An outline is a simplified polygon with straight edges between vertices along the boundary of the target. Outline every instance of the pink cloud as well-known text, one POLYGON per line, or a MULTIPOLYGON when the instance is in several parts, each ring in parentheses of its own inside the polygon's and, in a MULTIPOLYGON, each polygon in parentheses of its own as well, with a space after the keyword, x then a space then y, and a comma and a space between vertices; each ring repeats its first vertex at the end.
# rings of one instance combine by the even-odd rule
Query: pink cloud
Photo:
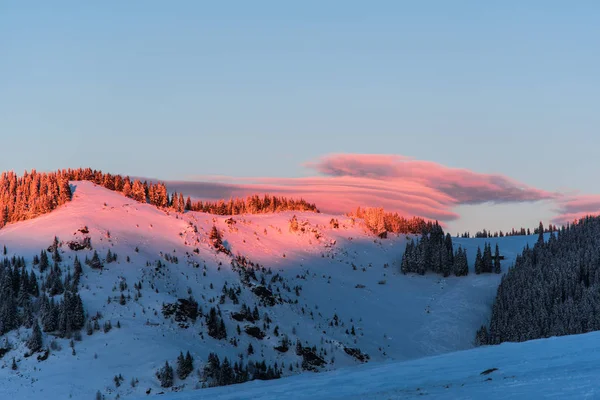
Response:
POLYGON ((566 197, 558 201, 558 209, 556 210, 559 215, 554 218, 552 222, 558 225, 565 225, 588 215, 596 215, 600 214, 600 195, 578 195, 574 196, 566 197))
POLYGON ((198 199, 216 199, 234 197, 244 197, 251 194, 269 193, 293 197, 302 197, 316 204, 323 212, 338 213, 347 212, 359 206, 377 206, 409 216, 416 216, 443 221, 455 220, 460 216, 452 210, 455 206, 463 204, 479 204, 489 202, 526 202, 557 198, 556 194, 531 187, 501 175, 491 174, 482 174, 468 170, 447 167, 440 164, 393 155, 332 154, 305 165, 319 172, 319 176, 303 178, 241 178, 205 177, 196 182, 182 181, 168 182, 169 188, 198 199))
POLYGON ((374 179, 397 180, 409 180, 414 181, 447 194, 461 204, 478 204, 488 202, 514 202, 535 201, 554 198, 555 194, 542 190, 533 188, 504 176, 495 174, 482 174, 464 169, 451 168, 432 162, 415 160, 401 156, 387 155, 334 154, 308 164, 323 174, 331 176, 354 176, 374 179))
POLYGON ((460 217, 450 209, 453 201, 449 196, 418 184, 411 182, 400 183, 392 181, 388 182, 362 178, 346 177, 315 177, 313 178, 269 179, 270 178, 257 179, 255 183, 243 184, 226 184, 210 182, 168 182, 169 188, 196 198, 215 199, 234 197, 241 197, 257 193, 269 193, 292 197, 302 197, 309 201, 314 202, 323 212, 340 213, 350 211, 360 205, 377 206, 396 211, 406 215, 415 215, 447 221, 460 217))

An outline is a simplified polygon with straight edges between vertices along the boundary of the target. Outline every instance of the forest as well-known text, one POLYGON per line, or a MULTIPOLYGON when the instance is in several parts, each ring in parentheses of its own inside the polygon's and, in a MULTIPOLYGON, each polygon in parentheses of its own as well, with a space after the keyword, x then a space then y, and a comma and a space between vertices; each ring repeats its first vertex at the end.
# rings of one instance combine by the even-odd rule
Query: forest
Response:
MULTIPOLYGON (((415 273, 423 275, 428 271, 448 277, 452 274, 456 276, 466 276, 469 272, 467 253, 460 245, 455 252, 453 248, 452 238, 449 233, 445 234, 441 226, 437 222, 432 224, 428 222, 427 227, 418 240, 411 239, 407 244, 401 260, 401 270, 402 274, 415 273)), ((490 244, 485 243, 483 253, 478 246, 474 268, 476 274, 487 273, 501 273, 501 259, 498 244, 493 255, 490 244)))
POLYGON ((273 213, 287 211, 302 211, 319 212, 315 204, 307 202, 303 199, 293 199, 265 194, 264 196, 254 195, 244 198, 235 198, 227 200, 209 201, 198 201, 192 202, 189 197, 184 206, 185 210, 197 211, 202 212, 219 215, 257 214, 266 213, 273 213))
POLYGON ((433 228, 434 223, 419 217, 406 218, 394 212, 388 212, 380 207, 357 207, 357 209, 347 214, 350 217, 363 219, 365 225, 369 231, 376 234, 380 234, 386 231, 401 234, 420 234, 424 232, 430 232, 433 228))
POLYGON ((70 201, 72 195, 69 181, 90 181, 107 189, 118 192, 138 202, 148 203, 160 208, 169 208, 178 212, 197 211, 220 215, 233 215, 245 213, 254 214, 288 211, 306 211, 319 212, 316 205, 301 199, 294 199, 269 195, 258 196, 258 195, 249 196, 245 199, 239 198, 212 202, 208 201, 192 201, 190 197, 184 198, 183 194, 174 192, 170 194, 165 184, 142 181, 87 168, 79 168, 47 173, 41 173, 34 170, 19 176, 13 172, 3 172, 0 176, 0 228, 9 223, 32 219, 52 211, 70 201))
POLYGON ((583 333, 600 329, 600 217, 585 217, 577 223, 551 232, 547 241, 544 240, 543 225, 538 230, 538 240, 531 249, 528 245, 517 258, 514 265, 502 279, 493 305, 489 326, 482 326, 476 334, 476 344, 499 344, 505 342, 520 342, 534 339, 583 333))
MULTIPOLYGON (((465 232, 462 234, 457 234, 456 238, 457 237, 468 238, 474 237, 475 238, 491 238, 517 236, 524 236, 535 235, 539 234, 539 227, 534 229, 533 232, 531 229, 522 227, 519 229, 514 229, 514 228, 510 231, 503 232, 502 230, 493 232, 485 229, 478 231, 472 236, 469 232, 465 232)), ((555 225, 550 224, 544 229, 544 233, 549 233, 557 231, 559 228, 555 225)))

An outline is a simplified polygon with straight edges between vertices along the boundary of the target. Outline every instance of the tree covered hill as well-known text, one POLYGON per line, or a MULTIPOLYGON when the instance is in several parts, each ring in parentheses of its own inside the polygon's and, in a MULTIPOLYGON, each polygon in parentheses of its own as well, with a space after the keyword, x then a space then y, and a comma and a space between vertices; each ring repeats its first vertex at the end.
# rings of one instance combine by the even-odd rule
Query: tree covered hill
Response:
POLYGON ((514 265, 503 278, 493 305, 489 326, 484 326, 477 332, 477 341, 482 344, 498 344, 504 342, 520 342, 540 338, 576 334, 600 330, 600 217, 586 217, 576 224, 564 227, 556 232, 546 234, 547 240, 544 239, 544 229, 540 225, 538 239, 533 247, 528 247, 517 257, 514 265))
POLYGON ((81 168, 48 172, 26 171, 21 177, 13 172, 3 172, 0 176, 0 228, 9 223, 27 220, 46 214, 65 204, 71 200, 71 190, 68 181, 90 181, 107 189, 118 192, 138 202, 151 204, 161 208, 171 208, 177 211, 199 211, 219 215, 256 214, 289 211, 307 211, 318 212, 317 206, 302 199, 294 199, 269 195, 257 195, 249 196, 245 199, 240 198, 212 202, 208 201, 194 201, 180 193, 169 193, 165 184, 160 182, 156 183, 132 179, 127 176, 115 175, 88 168, 81 168))
MULTIPOLYGON (((183 213, 139 202, 91 182, 72 180, 72 200, 39 218, 13 223, 0 229, 0 248, 7 263, 2 279, 7 294, 0 315, 8 322, 0 347, 7 351, 0 359, 1 398, 47 398, 51 386, 56 398, 92 398, 99 391, 108 398, 126 398, 175 390, 188 391, 208 386, 294 375, 309 371, 323 371, 375 361, 410 359, 472 347, 472 335, 484 320, 501 276, 494 274, 471 274, 462 278, 400 273, 400 262, 408 237, 390 233, 386 239, 376 237, 355 218, 308 212, 290 212, 221 216, 191 211, 183 213), (41 352, 25 357, 41 344, 41 352)), ((534 237, 489 239, 492 246, 498 243, 508 264, 534 237)), ((485 240, 456 238, 452 244, 468 253, 469 271, 474 271, 477 248, 484 246, 485 240)))

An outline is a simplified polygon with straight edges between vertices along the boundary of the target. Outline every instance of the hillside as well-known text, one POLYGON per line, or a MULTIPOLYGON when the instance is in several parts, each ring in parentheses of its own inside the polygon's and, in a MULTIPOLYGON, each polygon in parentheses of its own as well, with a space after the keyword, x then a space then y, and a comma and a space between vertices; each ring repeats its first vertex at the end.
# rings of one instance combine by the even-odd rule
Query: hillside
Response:
MULTIPOLYGON (((89 317, 101 313, 100 323, 111 321, 113 328, 109 333, 96 332, 75 343, 75 355, 69 348, 69 339, 54 339, 64 350, 51 352, 47 361, 39 362, 33 357, 25 358, 23 340, 30 335, 26 328, 8 335, 14 347, 2 360, 0 396, 9 398, 48 398, 49 390, 54 398, 92 398, 98 390, 109 398, 153 394, 163 391, 154 373, 168 361, 173 366, 180 351, 192 353, 195 369, 202 369, 212 351, 233 361, 264 360, 270 366, 278 365, 284 376, 299 374, 303 358, 294 351, 298 339, 308 350, 315 345, 314 357, 326 363, 313 369, 323 370, 357 366, 365 354, 373 362, 414 359, 471 348, 475 331, 486 321, 501 276, 493 274, 473 275, 476 248, 487 242, 500 245, 505 270, 528 242, 531 246, 537 237, 511 237, 492 239, 452 239, 467 250, 471 273, 466 277, 400 275, 399 264, 407 239, 401 235, 379 240, 345 216, 295 212, 227 217, 191 212, 183 214, 163 211, 87 182, 72 182, 73 200, 47 215, 0 228, 0 246, 7 246, 7 256, 24 256, 30 270, 33 257, 51 245, 55 236, 59 239, 64 273, 77 257, 81 260, 92 258, 93 250, 70 250, 69 242, 82 243, 86 237, 102 259, 109 250, 118 256, 116 262, 106 263, 101 271, 84 264, 79 292, 89 317), (208 336, 205 317, 181 322, 163 315, 163 306, 193 296, 205 314, 218 304, 228 339, 220 340, 208 336), (232 266, 232 256, 217 252, 209 237, 213 225, 217 227, 226 250, 260 267, 256 272, 256 280, 242 281, 244 268, 232 266), (238 322, 232 316, 244 304, 259 311, 259 320, 238 322), (291 347, 286 353, 274 349, 286 334, 291 347), (244 333, 245 327, 257 328, 261 340, 244 333), (296 215, 300 229, 290 232, 290 220, 296 215), (124 382, 117 388, 112 378, 122 373, 124 382), (17 372, 9 368, 13 356, 18 364, 17 372), (339 229, 330 225, 331 218, 339 219, 339 229), (256 289, 270 286, 272 296, 256 289), (247 355, 251 343, 255 354, 247 355), (140 381, 134 387, 129 383, 132 379, 140 381)), ((178 390, 201 388, 199 376, 195 372, 184 381, 174 380, 178 390)), ((45 344, 53 339, 44 334, 45 344)))
POLYGON ((252 382, 241 385, 208 389, 198 392, 167 395, 161 398, 165 400, 201 400, 205 399, 238 400, 250 398, 261 400, 276 400, 284 397, 290 399, 416 399, 421 397, 440 399, 530 399, 545 398, 570 399, 596 399, 600 394, 600 387, 597 382, 597 366, 600 361, 600 353, 598 349, 599 331, 587 334, 536 340, 523 343, 507 343, 410 361, 381 363, 337 370, 320 374, 309 374, 267 382, 252 382))

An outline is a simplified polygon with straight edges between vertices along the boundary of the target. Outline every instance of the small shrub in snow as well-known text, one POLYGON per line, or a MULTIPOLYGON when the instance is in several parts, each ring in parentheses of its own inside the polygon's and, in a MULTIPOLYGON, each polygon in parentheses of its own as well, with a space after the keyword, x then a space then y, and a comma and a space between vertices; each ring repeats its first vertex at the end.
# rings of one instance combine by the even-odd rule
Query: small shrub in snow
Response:
POLYGON ((55 340, 52 340, 50 343, 50 349, 54 351, 61 351, 62 349, 61 345, 55 340))
POLYGON ((120 373, 119 375, 115 375, 113 379, 114 383, 117 388, 121 386, 121 385, 124 380, 123 376, 120 373))

